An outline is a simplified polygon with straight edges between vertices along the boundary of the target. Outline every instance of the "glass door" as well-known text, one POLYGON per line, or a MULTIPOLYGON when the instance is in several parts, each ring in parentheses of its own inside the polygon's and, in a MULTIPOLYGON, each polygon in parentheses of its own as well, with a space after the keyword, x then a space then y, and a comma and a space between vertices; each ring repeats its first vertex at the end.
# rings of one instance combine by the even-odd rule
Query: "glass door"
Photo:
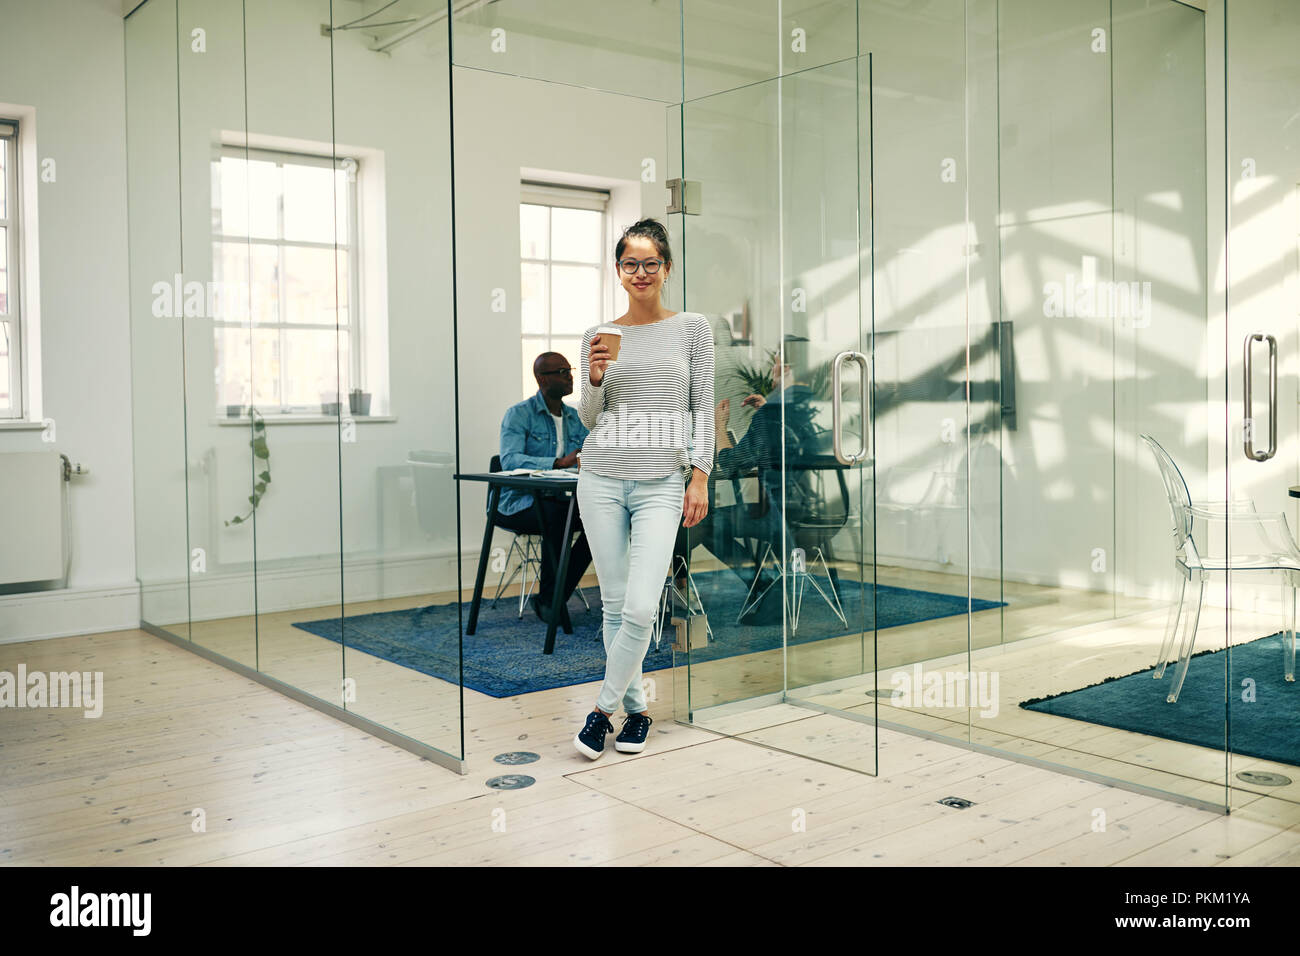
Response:
MULTIPOLYGON (((1289 718, 1300 701, 1300 686, 1294 680, 1295 569, 1299 566, 1295 487, 1300 477, 1300 448, 1297 441, 1297 315, 1300 310, 1300 129, 1294 120, 1300 107, 1300 68, 1294 56, 1294 39, 1300 29, 1300 9, 1282 0, 1226 4, 1226 44, 1221 46, 1226 72, 1226 203, 1226 238, 1217 293, 1226 315, 1223 357, 1226 369, 1227 479, 1231 498, 1250 512, 1227 524, 1229 603, 1227 652, 1215 675, 1225 683, 1228 801, 1234 813, 1270 814, 1268 798, 1300 800, 1300 741, 1289 718)), ((1192 690, 1198 664, 1204 672, 1206 660, 1193 657, 1185 683, 1192 690)))
MULTIPOLYGON (((841 23, 819 20, 819 27, 784 22, 772 11, 780 36, 797 38, 789 51, 776 42, 777 62, 753 64, 767 78, 717 93, 724 80, 701 69, 685 74, 685 102, 668 110, 670 133, 679 137, 681 165, 668 222, 682 251, 684 309, 706 315, 714 327, 716 374, 714 420, 716 444, 709 517, 689 534, 690 571, 704 614, 686 618, 677 632, 678 663, 686 662, 686 682, 675 695, 678 717, 700 727, 868 773, 877 772, 871 413, 871 215, 870 58, 856 56, 855 4, 836 4, 841 23), (820 50, 815 63, 799 59, 801 30, 808 50, 820 50)), ((687 22, 687 63, 693 34, 687 22)))

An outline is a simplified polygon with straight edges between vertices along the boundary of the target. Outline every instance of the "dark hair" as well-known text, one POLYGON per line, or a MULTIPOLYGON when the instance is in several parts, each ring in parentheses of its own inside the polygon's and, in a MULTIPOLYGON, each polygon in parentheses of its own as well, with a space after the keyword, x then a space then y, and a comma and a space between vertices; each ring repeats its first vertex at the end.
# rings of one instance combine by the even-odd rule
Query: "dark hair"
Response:
POLYGON ((667 232, 665 228, 657 219, 647 218, 641 220, 626 228, 615 246, 615 263, 621 260, 629 238, 636 237, 649 238, 655 245, 657 253, 667 265, 671 266, 673 261, 667 232))

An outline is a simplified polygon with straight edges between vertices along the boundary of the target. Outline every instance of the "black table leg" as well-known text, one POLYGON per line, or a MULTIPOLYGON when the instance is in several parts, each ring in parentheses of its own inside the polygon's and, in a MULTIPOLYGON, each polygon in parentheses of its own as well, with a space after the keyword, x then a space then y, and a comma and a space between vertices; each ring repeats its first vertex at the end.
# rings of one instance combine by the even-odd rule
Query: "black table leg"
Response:
POLYGON ((491 486, 488 493, 487 519, 477 572, 469 618, 465 633, 470 636, 475 633, 480 608, 482 592, 494 529, 494 518, 500 492, 499 487, 491 486))
MULTIPOLYGON (((552 612, 552 620, 548 623, 547 638, 543 653, 549 654, 553 652, 554 639, 557 623, 564 612, 563 593, 571 551, 571 539, 574 514, 576 507, 576 493, 569 496, 569 504, 565 521, 564 535, 553 589, 552 612)), ((566 629, 566 633, 571 633, 571 629, 566 629)))

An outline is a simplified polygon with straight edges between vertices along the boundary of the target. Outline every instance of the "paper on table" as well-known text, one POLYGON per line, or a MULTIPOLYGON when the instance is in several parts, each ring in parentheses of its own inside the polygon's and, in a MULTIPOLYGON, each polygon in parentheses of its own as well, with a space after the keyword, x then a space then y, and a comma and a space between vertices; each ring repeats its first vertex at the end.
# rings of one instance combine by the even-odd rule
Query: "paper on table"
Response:
POLYGON ((558 477, 571 477, 575 475, 576 471, 561 469, 540 469, 518 468, 495 473, 502 476, 520 476, 543 477, 557 478, 558 477))

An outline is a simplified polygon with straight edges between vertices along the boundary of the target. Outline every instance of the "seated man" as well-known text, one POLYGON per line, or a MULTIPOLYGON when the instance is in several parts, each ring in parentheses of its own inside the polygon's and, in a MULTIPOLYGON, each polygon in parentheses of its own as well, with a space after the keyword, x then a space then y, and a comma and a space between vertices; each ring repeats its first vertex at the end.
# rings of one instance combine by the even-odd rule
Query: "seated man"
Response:
MULTIPOLYGON (((503 419, 500 432, 500 457, 503 470, 523 469, 573 468, 588 431, 582 423, 576 409, 561 400, 574 391, 572 370, 566 357, 556 352, 544 352, 535 359, 533 369, 539 388, 535 395, 509 408, 503 419)), ((558 555, 562 546, 568 502, 562 498, 542 497, 540 503, 545 512, 548 536, 542 547, 542 568, 539 593, 530 600, 534 610, 544 620, 549 618, 556 569, 552 554, 558 555)), ((520 533, 538 534, 542 532, 534 507, 534 496, 526 492, 507 488, 502 490, 498 506, 501 526, 520 533)), ((592 560, 585 534, 581 534, 572 548, 563 591, 563 601, 567 601, 592 560)), ((568 618, 562 601, 560 622, 569 630, 568 618)), ((580 515, 575 511, 573 530, 582 532, 580 515)))
MULTIPOLYGON (((784 463, 816 452, 821 433, 814 421, 817 414, 811 403, 815 393, 808 385, 795 381, 790 365, 774 361, 772 376, 774 390, 767 396, 751 394, 742 403, 756 409, 745 434, 737 443, 727 429, 730 401, 724 398, 715 409, 716 461, 710 480, 726 480, 758 470, 760 500, 758 506, 742 502, 716 507, 692 532, 685 548, 701 543, 718 558, 736 570, 761 556, 751 552, 747 542, 771 543, 780 551, 783 525, 788 514, 801 514, 816 506, 817 494, 808 471, 783 471, 784 463)), ((798 537, 786 527, 786 537, 792 546, 798 537)))

